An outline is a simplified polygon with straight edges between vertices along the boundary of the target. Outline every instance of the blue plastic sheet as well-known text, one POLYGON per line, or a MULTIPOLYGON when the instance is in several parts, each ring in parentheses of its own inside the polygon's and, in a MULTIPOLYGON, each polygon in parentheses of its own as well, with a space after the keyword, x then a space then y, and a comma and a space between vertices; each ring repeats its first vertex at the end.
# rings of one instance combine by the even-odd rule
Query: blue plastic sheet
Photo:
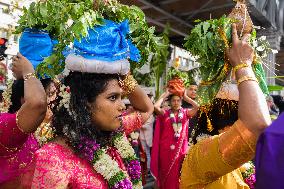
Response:
POLYGON ((47 32, 41 30, 31 29, 25 29, 21 36, 21 37, 19 41, 19 49, 20 53, 24 56, 31 62, 35 69, 44 59, 44 58, 48 57, 52 54, 53 46, 53 42, 47 32))
POLYGON ((93 59, 111 62, 124 59, 131 59, 132 61, 139 62, 140 58, 141 58, 139 50, 132 44, 131 40, 127 39, 127 35, 129 34, 129 25, 128 20, 123 21, 123 22, 118 24, 112 21, 108 20, 104 20, 104 25, 95 27, 88 30, 88 36, 80 40, 82 41, 75 40, 74 45, 74 49, 76 54, 80 55, 88 59, 93 59))

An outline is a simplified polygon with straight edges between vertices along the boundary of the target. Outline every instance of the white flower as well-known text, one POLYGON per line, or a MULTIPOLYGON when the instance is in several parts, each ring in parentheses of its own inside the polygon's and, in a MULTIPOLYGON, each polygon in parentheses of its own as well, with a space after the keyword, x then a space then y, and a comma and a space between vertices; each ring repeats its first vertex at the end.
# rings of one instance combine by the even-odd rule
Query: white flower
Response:
POLYGON ((70 109, 70 100, 71 96, 70 92, 70 88, 65 86, 66 85, 62 85, 60 88, 59 96, 62 98, 59 103, 58 109, 62 107, 62 106, 68 110, 69 115, 72 115, 70 109))
POLYGON ((261 52, 265 50, 265 47, 261 46, 259 46, 255 49, 260 52, 261 52))
POLYGON ((100 174, 107 180, 108 180, 118 173, 120 170, 118 163, 116 161, 112 160, 112 159, 104 150, 104 152, 100 157, 98 161, 93 165, 94 169, 100 174), (112 166, 109 166, 110 165, 112 166))
POLYGON ((65 68, 62 73, 63 77, 67 77, 69 75, 70 71, 70 70, 65 67, 65 68))
POLYGON ((279 51, 275 49, 271 49, 271 50, 273 54, 277 54, 278 52, 279 51))
POLYGON ((258 41, 257 40, 253 40, 252 45, 255 49, 258 45, 258 41))
POLYGON ((72 19, 68 19, 68 21, 66 23, 67 28, 68 28, 72 25, 74 21, 72 19))
POLYGON ((252 167, 251 163, 248 162, 242 165, 246 170, 247 170, 251 168, 252 168, 252 167))
POLYGON ((12 88, 12 87, 14 80, 11 80, 7 81, 7 87, 2 94, 3 99, 1 103, 0 104, 0 112, 3 113, 8 112, 9 108, 12 104, 11 100, 12 88))
POLYGON ((262 41, 266 40, 267 37, 266 36, 262 36, 258 39, 262 41))
POLYGON ((114 142, 114 144, 116 148, 119 152, 123 159, 130 157, 131 157, 135 156, 135 152, 134 150, 125 136, 124 136, 117 138, 114 142))
POLYGON ((131 139, 136 140, 139 138, 139 133, 137 132, 134 132, 130 133, 130 135, 131 139))
MULTIPOLYGON (((122 170, 119 166, 117 162, 110 157, 106 152, 106 149, 102 149, 103 153, 97 158, 99 158, 93 165, 93 167, 97 173, 101 174, 108 182, 112 178, 119 172, 123 172, 124 176, 124 178, 130 178, 127 172, 122 170)), ((136 155, 132 147, 127 139, 125 135, 115 138, 114 143, 115 148, 117 149, 120 155, 123 159, 127 159, 132 157, 136 155)), ((142 189, 142 184, 143 183, 139 182, 137 184, 133 185, 133 188, 142 189)), ((136 134, 133 135, 137 136, 136 134)))

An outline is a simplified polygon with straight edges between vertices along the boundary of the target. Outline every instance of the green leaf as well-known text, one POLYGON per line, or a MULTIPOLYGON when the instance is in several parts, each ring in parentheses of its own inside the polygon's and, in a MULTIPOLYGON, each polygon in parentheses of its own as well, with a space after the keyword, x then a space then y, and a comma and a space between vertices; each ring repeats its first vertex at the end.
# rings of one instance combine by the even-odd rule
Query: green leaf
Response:
POLYGON ((42 16, 43 17, 47 17, 47 8, 46 4, 41 4, 40 7, 40 13, 42 16))
POLYGON ((211 25, 207 22, 204 22, 203 25, 203 30, 204 34, 206 34, 210 26, 211 25))
POLYGON ((268 88, 269 92, 276 91, 280 91, 284 90, 284 87, 283 86, 273 85, 268 85, 268 88))

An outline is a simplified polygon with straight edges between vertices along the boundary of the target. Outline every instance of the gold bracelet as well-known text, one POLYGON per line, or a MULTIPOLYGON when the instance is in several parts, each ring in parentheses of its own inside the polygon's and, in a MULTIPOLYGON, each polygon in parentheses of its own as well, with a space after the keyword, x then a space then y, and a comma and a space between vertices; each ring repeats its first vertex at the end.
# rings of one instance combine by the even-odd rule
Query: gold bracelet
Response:
POLYGON ((125 95, 128 95, 133 92, 138 85, 137 81, 136 81, 132 75, 128 74, 124 79, 119 81, 120 85, 121 86, 123 90, 125 95))
POLYGON ((239 85, 243 82, 246 81, 250 81, 248 80, 252 81, 256 81, 258 84, 258 80, 253 76, 244 76, 240 78, 237 82, 238 86, 239 85))
POLYGON ((234 73, 236 73, 239 69, 248 67, 250 66, 246 63, 243 63, 239 64, 232 69, 234 69, 234 73))
POLYGON ((31 78, 37 78, 35 74, 36 73, 30 73, 26 74, 23 78, 25 82, 26 81, 30 79, 31 78))

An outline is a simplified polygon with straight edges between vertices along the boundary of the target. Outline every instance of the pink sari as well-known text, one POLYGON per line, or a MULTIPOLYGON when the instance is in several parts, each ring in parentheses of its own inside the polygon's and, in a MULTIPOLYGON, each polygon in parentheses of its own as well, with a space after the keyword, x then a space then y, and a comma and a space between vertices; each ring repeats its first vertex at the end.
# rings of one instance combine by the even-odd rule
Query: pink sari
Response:
POLYGON ((181 135, 178 140, 174 138, 174 132, 170 118, 170 111, 166 110, 165 114, 161 115, 156 118, 156 124, 155 128, 153 144, 151 158, 151 172, 155 178, 160 189, 179 189, 179 179, 181 167, 184 158, 188 148, 188 124, 189 118, 187 115, 187 109, 182 109, 183 113, 182 124, 182 128, 181 135), (174 149, 171 149, 171 146, 174 146, 174 149))
POLYGON ((7 188, 9 187, 14 188, 19 185, 19 181, 18 177, 26 170, 27 166, 31 163, 33 156, 35 152, 39 147, 39 146, 35 138, 31 135, 26 134, 19 130, 17 126, 16 119, 16 114, 2 113, 0 115, 0 169, 1 167, 0 176, 0 188, 7 188))
MULTIPOLYGON (((26 172, 22 178, 22 188, 42 188, 47 189, 60 188, 64 189, 71 188, 77 189, 81 188, 86 189, 108 189, 108 184, 100 174, 96 173, 91 164, 87 161, 81 158, 70 149, 70 148, 54 142, 51 142, 46 144, 40 149, 35 153, 33 163, 29 167, 29 171, 26 172)), ((125 133, 128 134, 142 126, 141 115, 134 112, 134 113, 124 116, 123 117, 122 123, 125 129, 125 133)), ((115 148, 109 146, 107 153, 117 162, 121 169, 126 171, 123 161, 121 157, 115 148)))
MULTIPOLYGON (((107 189, 108 187, 107 183, 101 175, 96 173, 89 162, 85 160, 80 158, 69 148, 57 143, 50 142, 45 145, 35 153, 33 164, 29 168, 29 172, 26 172, 22 178, 22 188, 34 188, 36 189, 41 188, 45 189, 62 188, 72 188, 77 189, 81 188, 88 189, 107 189)), ((125 170, 125 167, 123 167, 123 163, 118 153, 112 148, 108 148, 108 154, 117 161, 122 169, 125 170)))

